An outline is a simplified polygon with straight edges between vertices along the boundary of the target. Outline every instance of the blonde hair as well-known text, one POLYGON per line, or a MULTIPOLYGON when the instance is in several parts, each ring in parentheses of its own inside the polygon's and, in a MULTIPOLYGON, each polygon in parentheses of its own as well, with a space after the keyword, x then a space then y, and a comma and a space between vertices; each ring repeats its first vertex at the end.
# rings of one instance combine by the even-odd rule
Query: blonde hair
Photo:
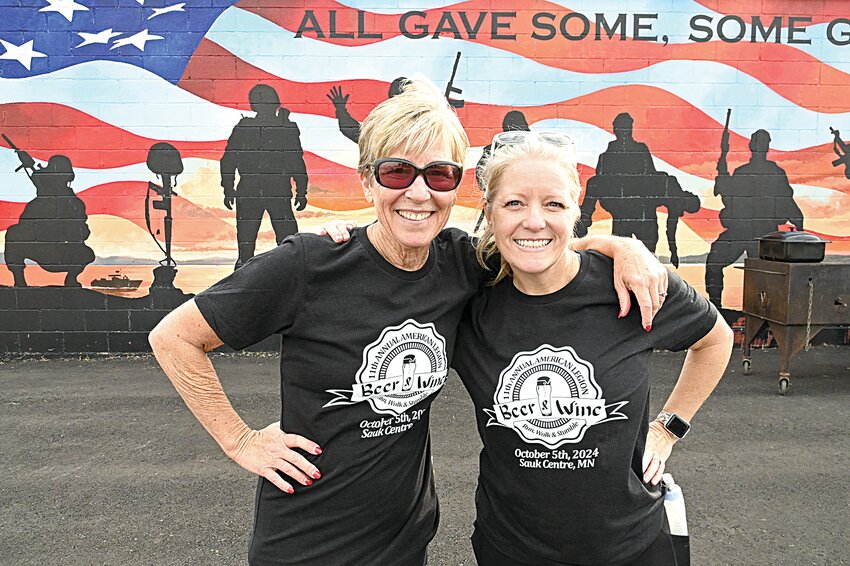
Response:
MULTIPOLYGON (((560 166, 566 174, 569 182, 567 200, 577 209, 577 203, 581 188, 573 150, 571 146, 562 146, 549 142, 534 132, 530 132, 522 142, 498 147, 487 158, 481 171, 482 188, 485 192, 485 208, 489 213, 500 187, 503 176, 509 166, 521 160, 535 160, 554 164, 560 166)), ((479 264, 486 269, 491 270, 490 260, 499 252, 492 227, 488 221, 484 232, 476 244, 476 254, 479 264)), ((499 254, 500 262, 499 270, 492 284, 496 284, 507 276, 512 276, 510 265, 499 254)))
POLYGON ((362 123, 358 145, 360 154, 358 172, 372 182, 374 178, 370 166, 376 159, 388 156, 392 152, 401 152, 407 154, 419 154, 424 153, 439 143, 445 145, 454 161, 463 166, 469 141, 457 115, 448 103, 442 92, 429 80, 423 77, 416 77, 405 82, 400 93, 376 106, 362 123))

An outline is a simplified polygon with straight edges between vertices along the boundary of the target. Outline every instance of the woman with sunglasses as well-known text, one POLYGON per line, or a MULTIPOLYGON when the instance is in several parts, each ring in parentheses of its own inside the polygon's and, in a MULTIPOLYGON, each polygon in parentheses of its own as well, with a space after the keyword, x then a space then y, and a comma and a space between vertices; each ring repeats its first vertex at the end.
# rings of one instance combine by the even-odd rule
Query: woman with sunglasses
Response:
MULTIPOLYGON (((377 222, 357 230, 341 246, 316 234, 296 234, 273 250, 260 255, 168 315, 149 337, 156 356, 188 406, 229 457, 258 476, 255 523, 249 555, 251 565, 420 565, 426 563, 426 547, 436 532, 438 515, 431 465, 428 425, 430 405, 446 379, 458 324, 465 305, 482 283, 483 272, 477 265, 468 235, 456 229, 444 230, 456 195, 469 142, 457 117, 435 85, 415 79, 398 95, 378 105, 361 125, 359 175, 366 198, 375 206, 377 222), (281 419, 263 430, 253 430, 234 412, 205 353, 223 344, 240 350, 275 333, 281 334, 281 419)), ((626 272, 648 272, 639 245, 623 244, 628 256, 626 272)), ((637 292, 643 296, 667 284, 665 278, 655 276, 637 292)))
POLYGON ((617 303, 611 259, 591 251, 571 252, 570 245, 578 213, 579 181, 569 139, 558 133, 514 132, 503 136, 481 173, 485 184, 487 229, 476 247, 482 267, 493 257, 499 265, 495 281, 470 300, 459 330, 453 364, 473 399, 482 446, 476 503, 478 513, 472 543, 479 566, 616 565, 643 566, 676 566, 671 537, 661 528, 665 520, 660 480, 673 445, 690 429, 689 421, 720 380, 731 353, 732 332, 711 304, 673 273, 651 332, 643 331, 635 314, 617 320, 607 316, 617 303), (649 423, 650 356, 653 349, 689 350, 680 377, 660 416, 649 423))

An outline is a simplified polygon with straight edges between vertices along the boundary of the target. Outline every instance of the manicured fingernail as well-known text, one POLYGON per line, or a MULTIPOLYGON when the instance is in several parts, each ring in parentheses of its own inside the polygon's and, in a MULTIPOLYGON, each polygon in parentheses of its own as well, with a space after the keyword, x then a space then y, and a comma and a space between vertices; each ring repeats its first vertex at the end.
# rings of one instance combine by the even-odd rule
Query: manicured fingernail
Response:
POLYGON ((647 332, 651 331, 652 327, 652 324, 649 324, 645 326, 645 331, 647 332))
POLYGON ((317 455, 322 454, 322 450, 321 447, 318 446, 314 448, 313 452, 317 455))
POLYGON ((318 471, 317 471, 312 474, 312 477, 317 480, 321 478, 321 473, 318 471))
POLYGON ((290 494, 294 494, 294 489, 291 487, 290 487, 285 491, 290 494))
POLYGON ((304 484, 308 486, 311 486, 313 483, 314 482, 310 479, 305 479, 304 484))
POLYGON ((624 309, 621 308, 619 311, 618 316, 618 318, 621 318, 625 316, 624 309))

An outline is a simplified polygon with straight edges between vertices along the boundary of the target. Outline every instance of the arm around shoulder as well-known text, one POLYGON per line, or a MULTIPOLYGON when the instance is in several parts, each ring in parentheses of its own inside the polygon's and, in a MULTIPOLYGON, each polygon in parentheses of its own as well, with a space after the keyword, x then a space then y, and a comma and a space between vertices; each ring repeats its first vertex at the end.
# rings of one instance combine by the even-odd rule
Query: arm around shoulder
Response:
POLYGON ((653 319, 661 307, 668 285, 668 271, 644 245, 641 241, 635 239, 608 235, 591 235, 571 240, 571 247, 575 250, 592 249, 614 259, 614 285, 620 305, 620 317, 626 316, 631 308, 630 292, 634 294, 641 312, 642 325, 647 331, 651 330, 653 319))

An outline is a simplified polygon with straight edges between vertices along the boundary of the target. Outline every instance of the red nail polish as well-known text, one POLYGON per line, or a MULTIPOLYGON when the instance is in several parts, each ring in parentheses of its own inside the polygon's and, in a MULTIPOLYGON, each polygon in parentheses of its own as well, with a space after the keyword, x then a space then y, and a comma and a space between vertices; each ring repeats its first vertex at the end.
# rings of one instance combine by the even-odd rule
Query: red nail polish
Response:
POLYGON ((290 487, 285 491, 290 494, 294 494, 294 489, 291 487, 290 487))
POLYGON ((618 312, 618 319, 623 317, 624 316, 623 311, 623 309, 620 309, 618 312))
POLYGON ((304 483, 306 484, 304 485, 311 486, 313 483, 314 482, 310 479, 306 479, 304 483))
POLYGON ((312 476, 313 478, 318 480, 319 479, 321 478, 321 473, 318 471, 316 471, 312 476))
POLYGON ((318 455, 322 454, 322 448, 317 446, 314 450, 314 454, 318 455))
POLYGON ((651 323, 645 326, 646 333, 647 332, 651 331, 652 327, 651 323))

